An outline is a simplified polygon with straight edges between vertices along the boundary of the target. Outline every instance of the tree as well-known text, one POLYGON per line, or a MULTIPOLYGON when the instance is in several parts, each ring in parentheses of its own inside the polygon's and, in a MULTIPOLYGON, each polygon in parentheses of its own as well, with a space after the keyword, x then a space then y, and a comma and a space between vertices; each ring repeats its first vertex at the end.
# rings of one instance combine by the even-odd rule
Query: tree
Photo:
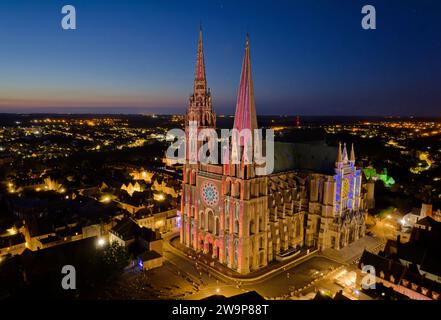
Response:
POLYGON ((98 249, 97 257, 96 262, 96 272, 97 280, 106 281, 112 280, 120 276, 124 269, 129 263, 129 255, 127 251, 124 247, 120 245, 116 242, 114 242, 109 245, 103 249, 98 249))

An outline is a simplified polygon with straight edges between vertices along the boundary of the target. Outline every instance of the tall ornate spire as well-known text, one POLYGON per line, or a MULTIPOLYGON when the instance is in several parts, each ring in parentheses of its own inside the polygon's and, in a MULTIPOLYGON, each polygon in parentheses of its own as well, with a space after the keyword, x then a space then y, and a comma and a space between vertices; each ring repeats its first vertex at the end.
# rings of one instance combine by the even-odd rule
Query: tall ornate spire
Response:
POLYGON ((239 132, 243 129, 248 129, 252 130, 257 129, 257 119, 255 107, 254 94, 253 84, 252 77, 250 56, 249 47, 249 38, 247 33, 246 41, 246 45, 241 74, 240 82, 237 99, 234 124, 234 129, 240 130, 239 132))
POLYGON ((196 121, 199 128, 200 127, 215 127, 216 123, 216 115, 212 108, 212 102, 210 90, 207 87, 203 46, 202 33, 202 29, 200 26, 199 35, 195 75, 193 93, 190 97, 189 102, 189 106, 187 111, 186 124, 187 126, 188 121, 196 121))
POLYGON ((350 156, 350 160, 351 162, 355 162, 355 156, 354 145, 352 142, 350 156))
POLYGON ((195 81, 197 81, 206 80, 205 75, 205 70, 204 53, 203 49, 202 30, 202 26, 200 26, 199 35, 198 47, 197 54, 197 61, 196 66, 195 81))

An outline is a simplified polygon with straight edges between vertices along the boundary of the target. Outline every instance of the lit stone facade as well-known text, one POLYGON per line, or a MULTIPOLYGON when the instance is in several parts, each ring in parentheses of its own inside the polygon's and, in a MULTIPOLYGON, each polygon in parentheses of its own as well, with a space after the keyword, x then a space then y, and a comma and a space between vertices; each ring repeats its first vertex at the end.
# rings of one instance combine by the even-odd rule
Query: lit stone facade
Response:
POLYGON ((338 158, 336 162, 335 175, 331 176, 316 174, 311 174, 309 182, 309 202, 307 228, 305 238, 306 245, 316 247, 320 249, 332 248, 339 249, 364 236, 365 234, 366 193, 362 184, 362 177, 361 170, 355 167, 355 155, 353 145, 348 159, 346 144, 342 149, 339 145, 338 158))
MULTIPOLYGON (((197 251, 208 255, 237 272, 244 274, 257 270, 265 266, 271 261, 281 259, 305 247, 322 249, 330 247, 339 248, 364 235, 363 194, 361 183, 361 171, 355 168, 355 157, 353 148, 349 160, 345 148, 339 150, 339 158, 336 163, 335 175, 305 174, 292 171, 260 176, 255 174, 256 164, 190 164, 189 143, 201 144, 187 140, 186 162, 183 168, 183 181, 181 203, 181 218, 180 237, 181 243, 197 251)), ((188 139, 190 121, 196 121, 198 130, 202 128, 216 128, 216 116, 212 108, 211 94, 207 88, 202 42, 202 36, 200 32, 194 88, 194 92, 190 97, 186 118, 186 134, 188 139)), ((257 129, 257 119, 255 107, 248 40, 247 40, 236 107, 234 128, 239 130, 244 128, 257 129)))

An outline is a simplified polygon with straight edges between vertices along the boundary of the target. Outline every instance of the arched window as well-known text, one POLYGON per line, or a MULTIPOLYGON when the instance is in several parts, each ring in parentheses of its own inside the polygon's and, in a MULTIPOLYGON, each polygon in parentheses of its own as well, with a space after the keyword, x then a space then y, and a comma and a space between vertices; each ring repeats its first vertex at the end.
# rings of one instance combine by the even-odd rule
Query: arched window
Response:
POLYGON ((231 195, 231 179, 227 179, 225 183, 225 194, 227 195, 231 195))
POLYGON ((220 233, 220 224, 219 219, 217 216, 215 219, 215 234, 218 236, 220 233))
POLYGON ((239 233, 239 219, 240 207, 239 203, 236 203, 235 210, 234 227, 233 233, 239 233))
POLYGON ((189 183, 190 181, 190 174, 191 170, 189 169, 187 169, 184 176, 184 181, 185 183, 189 183))
POLYGON ((234 196, 238 198, 240 198, 241 188, 240 181, 236 181, 235 184, 235 194, 234 196))
POLYGON ((194 222, 192 219, 191 223, 190 236, 190 245, 193 246, 194 242, 194 222))
POLYGON ((205 229, 205 215, 203 211, 200 212, 199 221, 199 225, 201 229, 205 229))
POLYGON ((239 221, 237 220, 235 220, 234 225, 234 233, 238 234, 239 232, 239 221))
POLYGON ((225 201, 225 206, 224 213, 225 217, 224 222, 224 228, 225 230, 229 230, 230 228, 229 221, 230 223, 230 217, 229 202, 227 201, 225 201))
POLYGON ((195 170, 191 170, 190 177, 190 184, 193 185, 195 181, 195 170))
POLYGON ((249 234, 252 235, 255 233, 255 226, 254 219, 251 219, 249 223, 249 234))
POLYGON ((214 213, 211 211, 209 211, 208 214, 208 231, 212 233, 214 232, 214 213))
POLYGON ((227 234, 226 238, 224 251, 225 261, 227 264, 229 260, 229 237, 227 234))
POLYGON ((236 239, 234 240, 234 244, 233 251, 234 257, 233 261, 235 266, 237 266, 238 262, 238 239, 236 239))
POLYGON ((296 226, 296 237, 299 237, 300 236, 301 228, 300 221, 301 220, 297 221, 296 226))

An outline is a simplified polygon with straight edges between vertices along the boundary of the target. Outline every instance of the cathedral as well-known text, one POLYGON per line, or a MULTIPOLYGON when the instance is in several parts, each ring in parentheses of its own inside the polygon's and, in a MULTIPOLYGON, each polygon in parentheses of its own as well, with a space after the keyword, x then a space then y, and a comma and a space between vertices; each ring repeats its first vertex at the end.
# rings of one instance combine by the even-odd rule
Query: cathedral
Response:
MULTIPOLYGON (((367 195, 362 180, 361 170, 355 166, 355 152, 352 144, 349 155, 346 145, 340 145, 332 161, 332 172, 324 173, 305 172, 294 168, 277 171, 266 175, 256 175, 256 163, 250 162, 237 164, 233 163, 222 164, 196 163, 190 161, 189 146, 187 145, 186 158, 183 168, 183 178, 180 215, 181 215, 180 240, 182 244, 213 259, 239 273, 246 274, 264 267, 271 261, 287 259, 307 249, 341 248, 364 236, 367 195)), ((190 122, 196 124, 197 130, 208 128, 216 129, 216 115, 213 109, 211 93, 207 86, 202 36, 201 30, 199 36, 193 94, 189 97, 189 103, 185 119, 185 133, 188 138, 190 122)), ((239 87, 233 128, 238 130, 247 129, 253 130, 258 128, 251 67, 249 41, 247 36, 239 87)), ((187 144, 193 143, 200 147, 201 142, 191 142, 187 139, 187 144)))

